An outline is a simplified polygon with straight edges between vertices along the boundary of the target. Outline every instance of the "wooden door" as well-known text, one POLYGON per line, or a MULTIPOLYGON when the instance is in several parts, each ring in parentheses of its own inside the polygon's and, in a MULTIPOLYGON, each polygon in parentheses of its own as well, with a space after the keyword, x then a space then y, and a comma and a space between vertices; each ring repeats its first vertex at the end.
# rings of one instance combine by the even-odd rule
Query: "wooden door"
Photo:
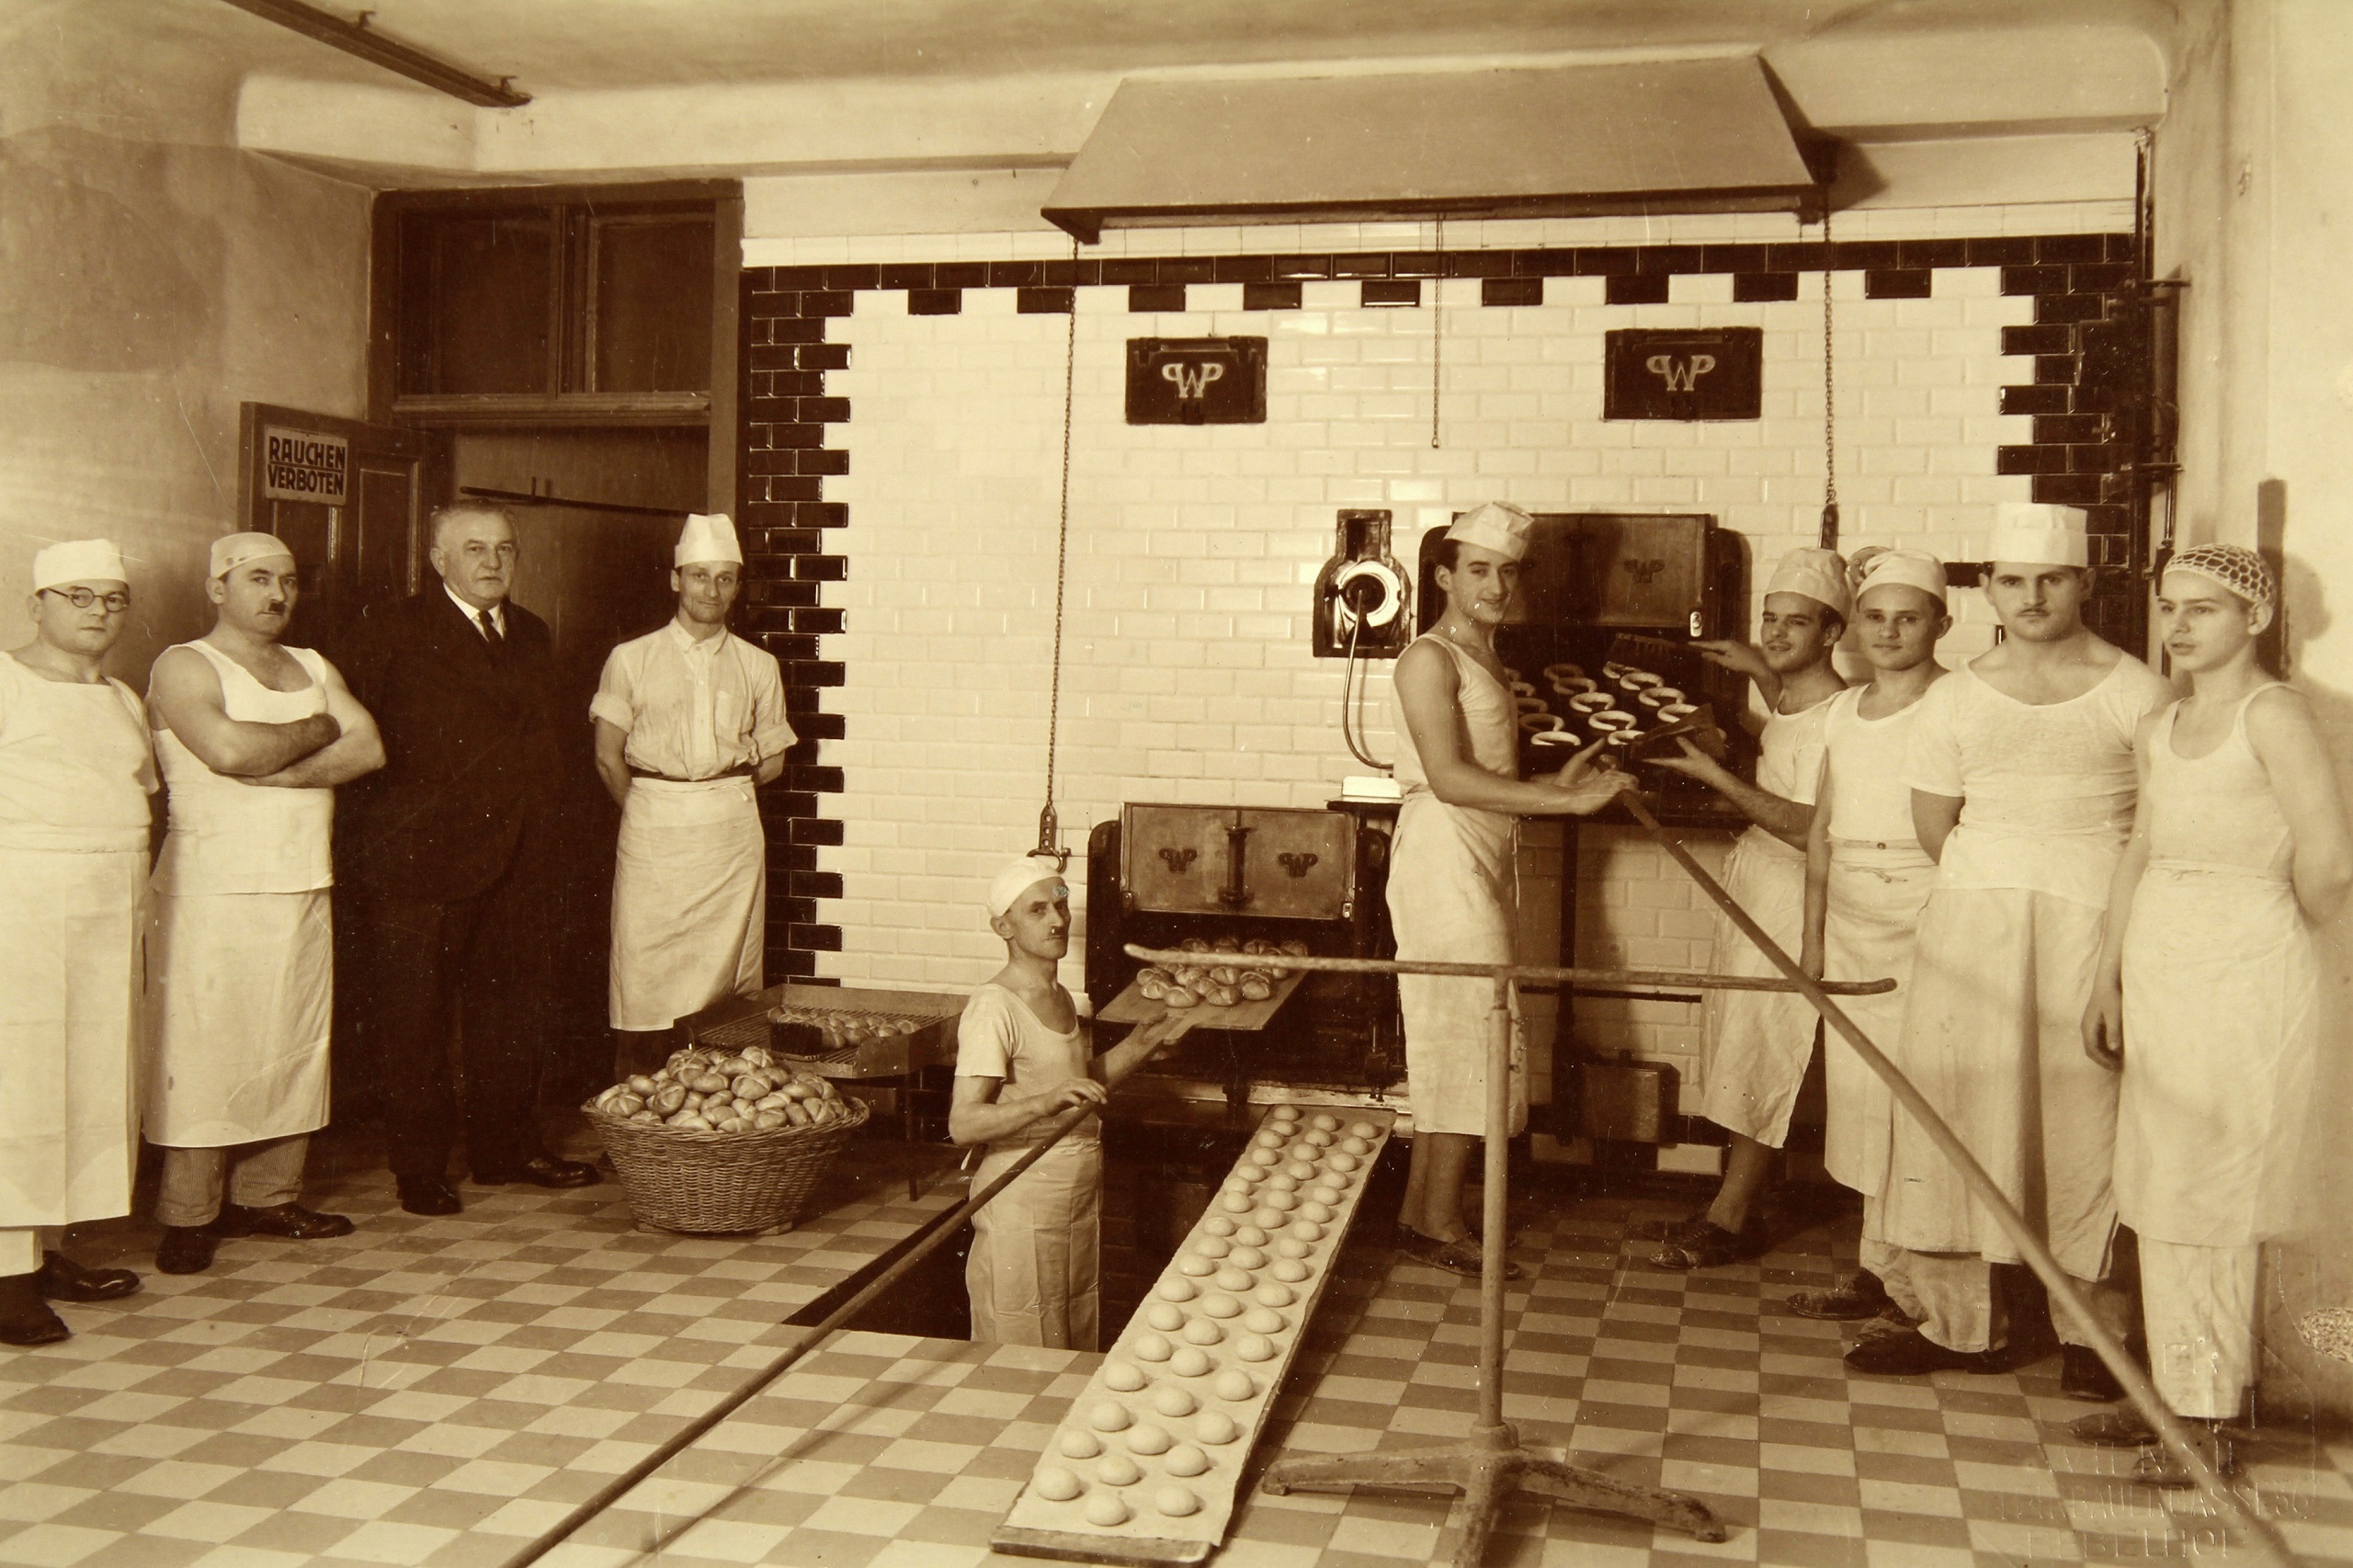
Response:
POLYGON ((248 402, 241 407, 240 520, 244 529, 271 533, 289 541, 300 568, 303 596, 292 641, 302 645, 335 647, 365 604, 404 597, 415 590, 421 560, 421 442, 408 430, 248 402))

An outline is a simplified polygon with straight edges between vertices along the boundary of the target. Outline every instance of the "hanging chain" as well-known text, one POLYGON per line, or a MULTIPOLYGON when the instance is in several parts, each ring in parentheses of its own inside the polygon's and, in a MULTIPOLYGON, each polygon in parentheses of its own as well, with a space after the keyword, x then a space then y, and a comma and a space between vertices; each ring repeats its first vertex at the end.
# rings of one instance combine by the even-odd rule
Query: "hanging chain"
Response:
POLYGON ((1837 549, 1840 524, 1836 472, 1833 278, 1835 262, 1831 243, 1831 218, 1826 191, 1823 217, 1823 311, 1824 403, 1824 427, 1825 456, 1825 499, 1821 520, 1820 543, 1823 549, 1837 549))
POLYGON ((1438 260, 1432 283, 1432 392, 1430 445, 1433 450, 1440 447, 1440 384, 1442 341, 1442 286, 1446 270, 1445 264, 1444 217, 1442 213, 1436 219, 1435 245, 1438 260))
MULTIPOLYGON (((1059 868, 1067 863, 1068 851, 1061 846, 1054 793, 1059 722, 1059 690, 1061 678, 1070 507, 1074 386, 1076 283, 1074 279, 1072 305, 1067 314, 1064 397, 1048 740, 1043 803, 1040 816, 1038 844, 1032 854, 1053 857, 1059 868)), ((1077 261, 1078 243, 1072 240, 1072 260, 1077 261)))

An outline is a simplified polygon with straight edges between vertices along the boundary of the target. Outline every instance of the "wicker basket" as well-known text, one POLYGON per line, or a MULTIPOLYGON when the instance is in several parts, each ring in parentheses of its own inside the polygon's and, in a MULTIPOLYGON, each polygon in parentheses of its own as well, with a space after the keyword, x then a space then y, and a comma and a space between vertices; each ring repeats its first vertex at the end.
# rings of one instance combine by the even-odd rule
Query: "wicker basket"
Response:
POLYGON ((706 1132, 637 1122, 597 1109, 593 1103, 583 1108, 601 1134, 635 1217, 641 1223, 663 1230, 698 1233, 740 1233, 788 1229, 797 1220, 849 1136, 867 1121, 871 1111, 862 1101, 845 1100, 847 1115, 822 1127, 784 1127, 755 1131, 706 1132))

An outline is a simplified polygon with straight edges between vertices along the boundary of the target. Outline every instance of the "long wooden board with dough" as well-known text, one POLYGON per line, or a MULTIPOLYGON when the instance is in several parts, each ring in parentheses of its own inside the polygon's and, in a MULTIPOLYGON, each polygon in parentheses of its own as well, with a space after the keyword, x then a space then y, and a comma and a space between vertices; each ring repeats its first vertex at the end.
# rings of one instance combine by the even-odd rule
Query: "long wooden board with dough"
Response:
POLYGON ((1392 1129, 1392 1112, 1279 1106, 1268 1109, 1225 1182, 1056 1431, 990 1544, 1000 1552, 1110 1564, 1194 1564, 1205 1562, 1223 1540, 1245 1467, 1326 1284, 1371 1170, 1392 1129))

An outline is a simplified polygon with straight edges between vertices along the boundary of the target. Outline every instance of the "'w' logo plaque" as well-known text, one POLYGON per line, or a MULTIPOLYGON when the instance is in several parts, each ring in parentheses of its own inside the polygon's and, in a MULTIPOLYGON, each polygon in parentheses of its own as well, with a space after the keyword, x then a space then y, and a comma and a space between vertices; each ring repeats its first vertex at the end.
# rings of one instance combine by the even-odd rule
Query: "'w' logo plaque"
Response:
POLYGON ((1761 328, 1739 327, 1690 331, 1622 330, 1608 332, 1603 418, 1697 421, 1757 419, 1761 415, 1761 328))
POLYGON ((1126 389, 1126 422, 1131 425, 1173 424, 1250 424, 1266 422, 1266 337, 1248 336, 1183 339, 1139 338, 1128 342, 1126 389))

